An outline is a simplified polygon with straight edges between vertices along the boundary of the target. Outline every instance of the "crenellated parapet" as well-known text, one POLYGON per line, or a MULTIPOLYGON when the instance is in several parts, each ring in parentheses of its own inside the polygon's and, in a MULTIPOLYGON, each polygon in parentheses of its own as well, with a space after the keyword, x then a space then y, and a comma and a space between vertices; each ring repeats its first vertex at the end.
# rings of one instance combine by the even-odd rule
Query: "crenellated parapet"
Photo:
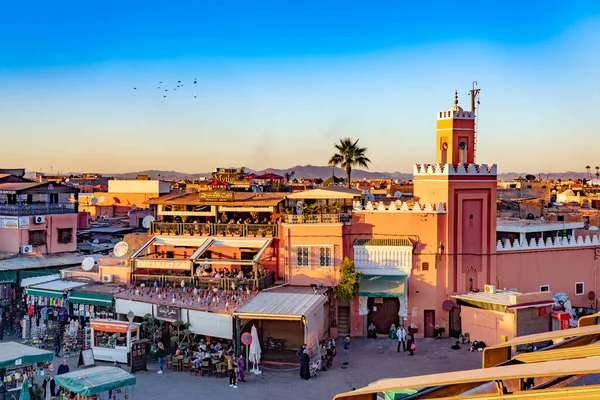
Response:
POLYGON ((432 204, 428 202, 423 204, 416 202, 409 206, 409 204, 400 200, 397 200, 386 205, 383 201, 378 202, 374 201, 374 202, 369 201, 363 206, 361 202, 358 201, 354 202, 353 209, 354 212, 360 211, 381 212, 395 212, 438 213, 446 213, 445 205, 441 202, 432 204))
POLYGON ((447 111, 443 111, 439 112, 438 117, 438 119, 471 119, 471 120, 475 118, 475 113, 472 111, 466 111, 461 108, 456 108, 458 109, 451 109, 447 111))
POLYGON ((497 176, 497 164, 460 164, 456 165, 448 164, 415 164, 414 169, 414 176, 422 175, 437 176, 497 176))
POLYGON ((533 238, 528 241, 520 241, 516 238, 512 243, 509 239, 499 240, 497 242, 497 251, 509 251, 526 250, 547 249, 570 248, 577 247, 596 246, 600 245, 600 235, 589 235, 587 236, 583 236, 563 238, 559 237, 541 239, 537 240, 533 238))

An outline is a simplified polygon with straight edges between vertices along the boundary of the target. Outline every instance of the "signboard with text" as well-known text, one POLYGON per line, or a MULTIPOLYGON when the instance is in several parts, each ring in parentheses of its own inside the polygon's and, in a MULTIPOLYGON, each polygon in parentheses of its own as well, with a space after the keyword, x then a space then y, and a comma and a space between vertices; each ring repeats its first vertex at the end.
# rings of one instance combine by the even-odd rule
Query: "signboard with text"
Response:
POLYGON ((18 229, 19 225, 19 219, 18 217, 14 217, 0 216, 0 228, 5 229, 18 229))
POLYGON ((217 202, 224 201, 234 201, 234 193, 230 191, 200 191, 199 194, 199 201, 213 201, 217 202))
POLYGON ((180 319, 180 308, 167 305, 157 304, 157 312, 156 319, 175 321, 180 319))

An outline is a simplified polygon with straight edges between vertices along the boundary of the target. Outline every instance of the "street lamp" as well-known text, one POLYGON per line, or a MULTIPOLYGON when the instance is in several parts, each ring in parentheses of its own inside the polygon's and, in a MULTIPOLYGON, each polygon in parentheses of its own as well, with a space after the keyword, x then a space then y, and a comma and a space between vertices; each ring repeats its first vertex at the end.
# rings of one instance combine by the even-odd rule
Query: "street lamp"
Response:
POLYGON ((134 320, 135 314, 133 313, 134 312, 130 310, 127 314, 127 318, 129 322, 129 324, 133 323, 133 318, 134 320))

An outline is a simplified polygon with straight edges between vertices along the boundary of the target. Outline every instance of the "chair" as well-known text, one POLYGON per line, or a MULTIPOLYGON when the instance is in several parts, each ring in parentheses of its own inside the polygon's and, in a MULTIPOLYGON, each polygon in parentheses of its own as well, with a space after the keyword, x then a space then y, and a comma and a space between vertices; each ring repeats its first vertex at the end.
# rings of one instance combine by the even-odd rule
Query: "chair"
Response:
POLYGON ((172 357, 171 355, 167 355, 166 358, 166 369, 172 369, 172 357))
POLYGON ((176 357, 172 357, 171 370, 175 371, 179 371, 181 366, 181 361, 180 359, 176 357))
POLYGON ((225 363, 219 363, 215 365, 215 377, 226 377, 227 375, 227 364, 225 363))
POLYGON ((210 376, 212 373, 211 365, 209 360, 203 360, 201 366, 201 375, 203 375, 210 376))
POLYGON ((189 370, 190 374, 195 374, 196 376, 201 375, 201 366, 194 362, 190 362, 190 368, 189 370))
POLYGON ((182 359, 181 366, 182 371, 190 371, 191 367, 191 362, 190 358, 186 357, 185 357, 182 359))

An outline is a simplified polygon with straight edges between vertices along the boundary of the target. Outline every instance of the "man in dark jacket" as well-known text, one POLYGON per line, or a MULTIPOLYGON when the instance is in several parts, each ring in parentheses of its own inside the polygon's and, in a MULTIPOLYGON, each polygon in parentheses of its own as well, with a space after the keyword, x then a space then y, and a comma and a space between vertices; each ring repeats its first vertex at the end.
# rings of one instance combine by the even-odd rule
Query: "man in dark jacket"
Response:
POLYGON ((305 345, 304 343, 299 350, 298 349, 297 355, 299 359, 300 365, 299 374, 302 379, 302 355, 307 347, 306 343, 305 345))
POLYGON ((59 367, 57 373, 57 375, 61 375, 70 372, 70 369, 67 363, 67 359, 65 358, 64 357, 63 362, 59 367))

